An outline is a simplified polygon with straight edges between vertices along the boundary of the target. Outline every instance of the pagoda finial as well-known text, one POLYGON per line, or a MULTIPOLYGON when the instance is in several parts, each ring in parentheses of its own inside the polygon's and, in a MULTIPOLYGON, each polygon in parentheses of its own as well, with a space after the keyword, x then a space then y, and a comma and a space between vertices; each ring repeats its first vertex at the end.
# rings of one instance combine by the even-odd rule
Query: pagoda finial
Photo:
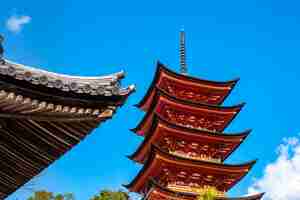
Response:
POLYGON ((180 73, 183 74, 187 74, 186 56, 185 43, 185 34, 184 29, 181 29, 180 34, 180 50, 179 48, 180 52, 180 73))
POLYGON ((0 64, 1 64, 5 61, 3 59, 4 49, 2 45, 3 41, 4 41, 4 37, 0 34, 0 64))

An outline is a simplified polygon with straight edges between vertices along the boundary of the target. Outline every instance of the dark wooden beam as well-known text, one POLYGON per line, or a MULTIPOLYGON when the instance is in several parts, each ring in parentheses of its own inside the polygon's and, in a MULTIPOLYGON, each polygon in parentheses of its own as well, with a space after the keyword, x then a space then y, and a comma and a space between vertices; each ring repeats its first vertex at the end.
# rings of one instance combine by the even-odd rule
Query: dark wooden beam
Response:
MULTIPOLYGON (((75 135, 79 138, 82 139, 85 137, 85 133, 80 129, 73 128, 71 125, 72 123, 56 122, 55 125, 58 125, 56 126, 67 131, 75 135)), ((51 121, 50 123, 52 123, 51 121)))
POLYGON ((1 171, 7 172, 5 173, 11 172, 15 175, 13 176, 18 176, 22 178, 22 179, 26 179, 31 178, 35 175, 36 171, 32 171, 27 169, 20 164, 13 160, 9 159, 2 154, 0 152, 0 167, 1 171))
POLYGON ((0 131, 1 140, 5 142, 9 146, 10 146, 15 149, 20 150, 24 155, 30 159, 35 160, 42 165, 47 165, 54 160, 54 156, 50 155, 48 151, 44 151, 43 148, 39 148, 35 142, 28 140, 26 140, 26 137, 24 138, 19 137, 14 134, 13 134, 8 130, 2 128, 0 131))
POLYGON ((50 122, 40 122, 41 126, 42 125, 52 132, 53 132, 60 135, 60 137, 67 141, 73 145, 78 143, 79 141, 80 143, 80 136, 79 138, 76 134, 72 134, 74 133, 68 131, 68 130, 63 128, 58 125, 58 123, 50 122))
POLYGON ((83 116, 69 115, 71 116, 61 115, 52 115, 34 114, 22 114, 8 113, 0 112, 0 118, 12 119, 16 119, 40 121, 62 122, 73 122, 90 121, 94 121, 96 120, 96 116, 94 117, 82 115, 83 116))
POLYGON ((47 137, 45 138, 43 138, 44 136, 38 134, 40 133, 33 130, 22 122, 26 120, 21 121, 17 120, 11 125, 12 130, 16 129, 16 133, 20 133, 19 134, 25 131, 26 131, 26 134, 23 134, 22 137, 26 138, 27 141, 29 141, 37 146, 38 149, 43 149, 43 151, 47 152, 52 156, 55 158, 59 156, 63 153, 63 150, 59 149, 56 145, 51 144, 47 139, 47 137))
POLYGON ((21 164, 27 167, 32 169, 33 170, 39 170, 41 166, 34 162, 35 161, 29 160, 23 155, 18 152, 14 149, 12 149, 7 145, 4 143, 0 141, 0 152, 4 155, 8 157, 6 158, 11 158, 15 159, 18 163, 23 163, 21 164))

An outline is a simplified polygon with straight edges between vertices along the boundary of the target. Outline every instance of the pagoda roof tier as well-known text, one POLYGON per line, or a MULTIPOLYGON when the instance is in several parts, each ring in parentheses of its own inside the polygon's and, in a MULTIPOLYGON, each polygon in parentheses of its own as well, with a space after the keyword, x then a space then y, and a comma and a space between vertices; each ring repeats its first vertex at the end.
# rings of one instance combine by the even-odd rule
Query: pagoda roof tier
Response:
POLYGON ((251 131, 252 130, 247 130, 243 132, 239 133, 231 134, 227 134, 216 132, 212 132, 207 130, 203 130, 195 129, 187 127, 179 126, 171 122, 164 119, 158 115, 154 114, 153 122, 142 143, 139 147, 136 152, 132 154, 129 158, 139 163, 144 163, 147 158, 150 151, 150 147, 154 144, 166 149, 172 148, 179 149, 185 149, 182 151, 186 151, 197 152, 199 156, 199 154, 205 154, 209 153, 211 155, 215 158, 217 157, 221 159, 222 162, 241 144, 251 131))
MULTIPOLYGON (((149 192, 144 199, 147 200, 197 200, 197 196, 196 194, 180 192, 175 192, 167 188, 162 186, 155 182, 155 181, 152 180, 150 181, 149 192)), ((216 197, 215 200, 259 200, 263 197, 264 193, 254 195, 241 197, 216 197)))
POLYGON ((156 146, 152 146, 149 158, 148 159, 143 167, 131 183, 125 186, 130 192, 147 193, 146 188, 148 182, 152 178, 160 184, 166 187, 176 186, 189 187, 192 185, 195 187, 214 186, 218 191, 226 192, 230 189, 246 175, 255 163, 257 161, 252 161, 247 163, 236 165, 223 164, 190 159, 177 156, 163 151, 156 146))
MULTIPOLYGON (((70 76, 60 75, 40 70, 27 68, 5 61, 5 65, 0 65, 0 105, 0 199, 4 199, 42 171, 58 159, 82 140, 104 121, 111 118, 119 107, 124 103, 128 95, 132 92, 134 88, 120 89, 118 84, 112 87, 119 88, 118 93, 112 94, 106 93, 94 95, 87 93, 81 94, 75 91, 66 91, 61 88, 50 88, 49 82, 46 83, 44 78, 51 81, 60 80, 56 82, 73 80, 70 76), (20 78, 22 72, 24 68, 24 79, 20 78), (32 82, 40 79, 41 83, 32 82), (4 68, 8 74, 3 74, 4 68)), ((103 81, 106 84, 114 80, 122 77, 119 75, 110 75, 110 76, 99 78, 95 78, 95 82, 90 82, 83 78, 74 78, 76 84, 86 83, 97 84, 103 81)), ((104 90, 107 91, 111 88, 107 85, 104 90)))
POLYGON ((223 82, 206 80, 193 77, 182 74, 177 73, 169 69, 159 62, 158 61, 156 72, 153 80, 145 96, 136 106, 140 108, 145 111, 147 111, 152 103, 155 91, 155 86, 163 90, 170 95, 176 97, 180 99, 185 100, 196 103, 205 103, 209 104, 218 105, 222 104, 225 99, 230 93, 238 81, 239 79, 228 81, 223 82))
POLYGON ((126 88, 120 88, 120 81, 124 76, 124 72, 121 72, 105 76, 91 77, 73 76, 55 73, 40 69, 26 66, 6 60, 0 64, 0 83, 1 87, 24 96, 29 96, 32 98, 38 98, 45 101, 59 102, 60 101, 68 101, 68 105, 79 106, 95 106, 100 104, 111 105, 122 105, 128 96, 133 92, 135 88, 133 85, 126 88))
POLYGON ((139 135, 144 135, 149 132, 153 119, 154 113, 157 113, 165 119, 175 124, 187 127, 199 129, 206 129, 206 130, 222 132, 229 124, 235 117, 246 103, 242 103, 234 106, 223 106, 193 103, 182 100, 177 99, 167 94, 162 91, 158 91, 152 102, 151 106, 146 114, 142 120, 136 128, 131 130, 135 132, 139 135))

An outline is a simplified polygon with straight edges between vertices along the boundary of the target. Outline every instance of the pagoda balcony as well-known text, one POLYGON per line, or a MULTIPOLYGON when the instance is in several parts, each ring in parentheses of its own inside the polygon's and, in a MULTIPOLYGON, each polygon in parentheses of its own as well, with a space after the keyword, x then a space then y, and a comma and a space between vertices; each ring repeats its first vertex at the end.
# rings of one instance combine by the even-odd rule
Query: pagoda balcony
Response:
POLYGON ((200 160, 209 162, 218 163, 222 163, 222 159, 220 158, 214 158, 210 156, 204 155, 206 154, 197 155, 196 153, 190 152, 186 153, 181 151, 173 151, 169 150, 169 153, 180 157, 185 158, 196 160, 200 160))
POLYGON ((206 185, 201 187, 196 184, 198 183, 192 184, 188 185, 190 186, 185 185, 181 185, 180 182, 178 183, 169 183, 166 187, 166 188, 172 190, 170 191, 186 193, 197 195, 201 195, 205 194, 208 190, 212 188, 216 190, 216 197, 226 197, 226 192, 217 190, 213 187, 206 185))

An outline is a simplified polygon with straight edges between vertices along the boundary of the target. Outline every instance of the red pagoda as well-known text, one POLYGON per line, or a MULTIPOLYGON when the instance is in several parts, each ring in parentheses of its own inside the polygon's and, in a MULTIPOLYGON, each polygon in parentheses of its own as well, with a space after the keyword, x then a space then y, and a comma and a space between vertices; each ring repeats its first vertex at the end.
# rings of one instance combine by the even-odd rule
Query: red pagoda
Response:
POLYGON ((239 182, 250 170, 256 161, 252 161, 241 164, 225 164, 224 160, 246 139, 251 130, 246 130, 242 132, 228 134, 223 132, 240 111, 244 104, 227 107, 221 105, 237 83, 238 79, 224 82, 209 81, 188 76, 185 60, 185 43, 184 32, 181 32, 180 54, 181 58, 181 74, 174 72, 157 62, 157 69, 152 83, 146 95, 136 106, 147 113, 136 128, 131 130, 144 138, 143 142, 129 158, 144 165, 141 170, 131 183, 125 186, 131 191, 143 194, 145 200, 192 200, 204 194, 212 187, 216 192, 216 199, 221 200, 231 199, 250 200, 260 200, 264 194, 259 194, 251 196, 235 198, 226 197, 226 192, 239 182))

